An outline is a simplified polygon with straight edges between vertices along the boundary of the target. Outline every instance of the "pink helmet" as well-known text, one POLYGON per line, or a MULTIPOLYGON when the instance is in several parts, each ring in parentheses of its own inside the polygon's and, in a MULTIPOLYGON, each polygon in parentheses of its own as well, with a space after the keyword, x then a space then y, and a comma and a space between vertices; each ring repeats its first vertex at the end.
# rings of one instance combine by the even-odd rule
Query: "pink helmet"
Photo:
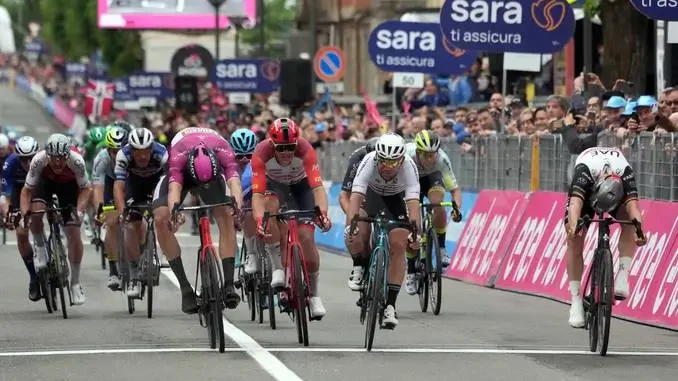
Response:
POLYGON ((200 144, 189 153, 188 160, 188 171, 194 183, 199 184, 208 183, 218 176, 219 169, 216 156, 213 151, 202 144, 200 144))

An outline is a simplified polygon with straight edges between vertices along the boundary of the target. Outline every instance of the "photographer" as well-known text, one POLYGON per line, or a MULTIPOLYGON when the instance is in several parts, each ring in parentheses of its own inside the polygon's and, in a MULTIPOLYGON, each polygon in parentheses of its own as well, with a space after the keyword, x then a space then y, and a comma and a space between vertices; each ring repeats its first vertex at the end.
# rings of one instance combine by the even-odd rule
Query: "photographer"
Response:
POLYGON ((570 103, 574 106, 567 112, 563 121, 563 127, 558 130, 561 134, 570 154, 570 164, 568 168, 567 178, 569 183, 572 179, 574 164, 578 155, 586 149, 597 146, 598 140, 598 134, 602 129, 597 125, 595 112, 587 111, 587 104, 581 96, 574 96, 570 103))

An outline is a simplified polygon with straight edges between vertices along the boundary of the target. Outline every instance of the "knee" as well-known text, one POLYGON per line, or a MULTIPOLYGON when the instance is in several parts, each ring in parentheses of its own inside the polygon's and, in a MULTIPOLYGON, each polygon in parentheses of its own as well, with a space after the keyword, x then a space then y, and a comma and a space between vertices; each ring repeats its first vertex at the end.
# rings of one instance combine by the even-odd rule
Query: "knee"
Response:
POLYGON ((314 243, 314 234, 315 230, 313 225, 311 224, 304 224, 302 225, 301 225, 298 233, 300 242, 305 245, 312 244, 314 243))
POLYGON ((160 207, 155 210, 153 214, 154 218, 156 231, 164 232, 169 230, 170 214, 168 207, 160 207))
POLYGON ((37 232, 44 228, 43 221, 43 215, 41 214, 37 214, 30 217, 30 230, 34 232, 37 232))

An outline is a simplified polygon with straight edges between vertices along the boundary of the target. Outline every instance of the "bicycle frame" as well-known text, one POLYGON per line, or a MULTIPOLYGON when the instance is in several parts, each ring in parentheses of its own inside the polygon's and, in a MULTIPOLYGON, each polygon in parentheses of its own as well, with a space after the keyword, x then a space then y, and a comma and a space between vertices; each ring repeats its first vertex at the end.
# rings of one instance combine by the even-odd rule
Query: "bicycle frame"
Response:
MULTIPOLYGON (((304 279, 308 280, 308 275, 306 261, 304 257, 304 252, 298 240, 297 230, 298 228, 298 222, 295 216, 291 216, 287 222, 288 228, 285 266, 286 284, 290 291, 290 295, 289 299, 291 299, 293 308, 297 308, 296 304, 297 296, 295 287, 291 287, 298 281, 298 277, 301 275, 303 280, 304 279), (296 247, 302 255, 300 255, 302 274, 296 274, 294 267, 294 260, 293 255, 294 251, 294 247, 296 247)), ((304 298, 308 298, 312 296, 310 289, 310 287, 305 287, 305 293, 304 298)))
POLYGON ((369 274, 368 283, 376 276, 377 258, 376 258, 380 250, 383 257, 385 273, 383 279, 383 283, 381 289, 381 299, 380 304, 384 305, 388 295, 388 272, 390 255, 385 255, 389 252, 388 249, 389 245, 386 230, 380 223, 372 223, 372 236, 371 240, 373 243, 373 248, 369 263, 369 274))

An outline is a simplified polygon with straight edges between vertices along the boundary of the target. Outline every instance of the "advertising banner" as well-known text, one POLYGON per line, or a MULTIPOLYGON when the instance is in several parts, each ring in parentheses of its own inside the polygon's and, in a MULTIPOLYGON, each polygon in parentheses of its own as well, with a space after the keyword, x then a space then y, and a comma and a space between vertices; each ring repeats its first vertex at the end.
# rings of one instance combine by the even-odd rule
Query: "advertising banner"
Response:
POLYGON ((642 14, 647 17, 655 20, 672 21, 678 21, 678 0, 630 0, 632 5, 642 14))
POLYGON ((235 59, 219 61, 212 76, 213 81, 220 90, 227 92, 240 92, 263 93, 276 91, 279 87, 280 67, 279 61, 266 59, 235 59))

